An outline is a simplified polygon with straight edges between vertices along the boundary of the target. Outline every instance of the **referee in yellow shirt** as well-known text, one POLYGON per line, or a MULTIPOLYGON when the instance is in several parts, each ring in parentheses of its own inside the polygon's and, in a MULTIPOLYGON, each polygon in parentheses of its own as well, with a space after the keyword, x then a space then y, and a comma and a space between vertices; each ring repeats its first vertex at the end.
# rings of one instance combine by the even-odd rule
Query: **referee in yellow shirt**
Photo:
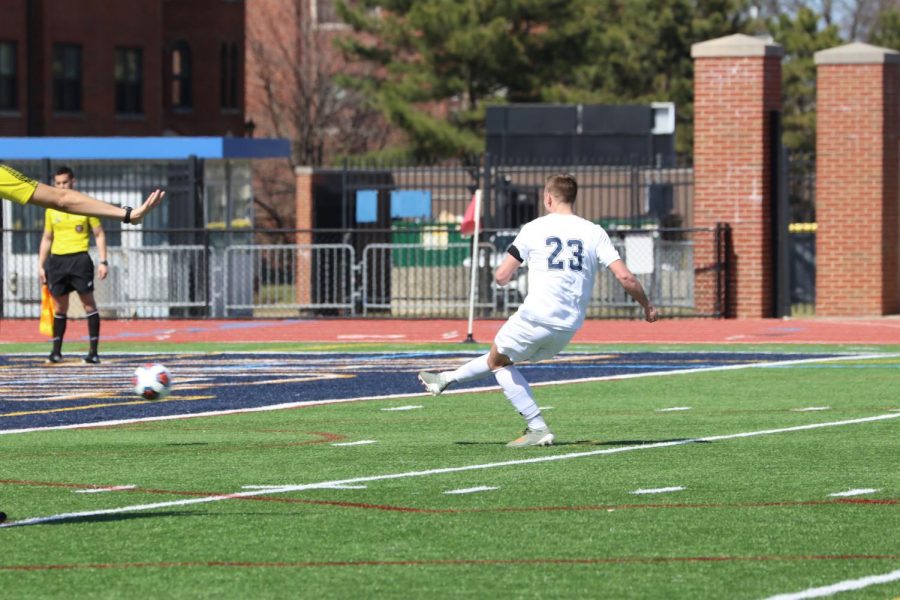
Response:
MULTIPOLYGON (((47 284, 54 303, 55 315, 53 326, 53 347, 47 362, 57 363, 62 360, 61 350, 67 323, 67 313, 69 306, 69 295, 73 290, 78 293, 84 307, 88 324, 90 350, 83 361, 92 365, 100 362, 97 351, 100 327, 100 319, 94 296, 94 264, 88 252, 91 231, 94 235, 100 260, 97 272, 100 279, 105 279, 108 273, 107 250, 105 233, 98 218, 68 214, 48 207, 46 211, 44 230, 39 252, 39 277, 42 284, 47 284)), ((61 189, 74 189, 75 174, 68 166, 58 168, 54 178, 55 187, 61 189)))

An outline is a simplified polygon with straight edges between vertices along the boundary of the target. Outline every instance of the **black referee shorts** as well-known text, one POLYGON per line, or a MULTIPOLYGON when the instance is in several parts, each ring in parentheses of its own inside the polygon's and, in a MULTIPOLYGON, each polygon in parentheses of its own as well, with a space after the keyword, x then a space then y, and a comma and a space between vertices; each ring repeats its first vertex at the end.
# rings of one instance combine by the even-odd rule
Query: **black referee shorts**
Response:
POLYGON ((50 255, 45 266, 49 290, 52 296, 58 297, 66 295, 74 290, 80 294, 94 292, 94 264, 88 252, 81 252, 64 255, 50 255))

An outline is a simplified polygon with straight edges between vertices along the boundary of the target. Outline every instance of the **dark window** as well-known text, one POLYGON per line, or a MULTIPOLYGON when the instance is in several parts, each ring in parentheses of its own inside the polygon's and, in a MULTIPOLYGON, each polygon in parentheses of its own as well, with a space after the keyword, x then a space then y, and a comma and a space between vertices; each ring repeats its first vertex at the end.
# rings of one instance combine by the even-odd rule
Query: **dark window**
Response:
POLYGON ((315 4, 316 15, 315 16, 317 24, 329 24, 340 23, 342 22, 338 14, 335 1, 333 0, 313 0, 315 4))
POLYGON ((0 42, 0 110, 18 110, 17 85, 17 46, 15 42, 0 42))
POLYGON ((239 70, 239 65, 240 57, 237 44, 222 43, 220 51, 221 72, 220 87, 220 102, 222 109, 239 109, 239 91, 240 87, 239 70))
POLYGON ((53 63, 52 67, 53 79, 53 110, 67 112, 80 112, 82 108, 82 49, 80 45, 70 44, 55 44, 53 48, 53 63))
POLYGON ((239 108, 239 101, 238 97, 239 85, 239 56, 237 44, 231 44, 230 49, 230 66, 231 72, 229 84, 229 107, 235 109, 239 108))
POLYGON ((174 46, 171 55, 171 102, 173 108, 187 109, 193 107, 192 88, 192 64, 190 47, 183 41, 177 41, 174 46))
POLYGON ((115 83, 115 109, 117 114, 142 114, 142 51, 138 48, 116 48, 115 53, 114 77, 115 83))

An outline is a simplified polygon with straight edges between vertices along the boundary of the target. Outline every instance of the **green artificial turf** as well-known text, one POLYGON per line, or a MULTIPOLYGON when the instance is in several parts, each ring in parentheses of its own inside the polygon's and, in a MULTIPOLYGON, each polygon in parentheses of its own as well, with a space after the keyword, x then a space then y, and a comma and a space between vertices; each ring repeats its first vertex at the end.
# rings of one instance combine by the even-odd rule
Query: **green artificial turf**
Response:
MULTIPOLYGON (((358 479, 365 489, 310 489, 0 528, 0 591, 7 598, 319 598, 573 598, 762 598, 900 569, 900 358, 885 358, 536 387, 535 394, 558 438, 553 448, 507 449, 504 444, 520 432, 522 421, 498 391, 361 402, 99 428, 0 435, 0 507, 13 520, 201 498, 244 491, 243 485, 299 485, 358 479), (852 420, 881 415, 898 415, 884 420, 699 442, 690 440, 852 420), (136 485, 134 490, 76 494, 87 487, 136 485), (841 499, 829 494, 863 487, 879 491, 841 499), (451 496, 444 492, 483 486, 497 489, 451 496), (660 494, 633 494, 637 489, 685 488, 660 494), (503 464, 549 456, 562 460, 503 464), (381 409, 414 405, 422 407, 398 412, 381 409), (376 443, 352 446, 331 445, 365 440, 376 443)), ((854 598, 890 598, 900 595, 900 580, 856 591, 854 598)))

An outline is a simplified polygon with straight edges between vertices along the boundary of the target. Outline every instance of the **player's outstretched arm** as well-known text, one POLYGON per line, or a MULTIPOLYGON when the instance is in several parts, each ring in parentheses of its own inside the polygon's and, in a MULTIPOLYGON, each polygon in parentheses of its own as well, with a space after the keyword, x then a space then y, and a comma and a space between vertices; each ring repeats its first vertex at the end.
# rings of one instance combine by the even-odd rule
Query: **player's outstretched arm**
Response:
POLYGON ((658 320, 658 314, 657 310, 650 301, 645 292, 640 282, 631 272, 623 261, 619 259, 610 264, 609 268, 622 286, 631 297, 641 305, 645 313, 645 320, 652 323, 658 320))
MULTIPOLYGON (((91 197, 72 189, 57 188, 39 183, 31 198, 29 203, 46 208, 52 208, 70 213, 101 218, 116 219, 122 221, 126 215, 126 208, 113 205, 91 197)), ((156 190, 148 196, 142 205, 131 210, 129 223, 137 223, 163 199, 165 192, 156 190)))

